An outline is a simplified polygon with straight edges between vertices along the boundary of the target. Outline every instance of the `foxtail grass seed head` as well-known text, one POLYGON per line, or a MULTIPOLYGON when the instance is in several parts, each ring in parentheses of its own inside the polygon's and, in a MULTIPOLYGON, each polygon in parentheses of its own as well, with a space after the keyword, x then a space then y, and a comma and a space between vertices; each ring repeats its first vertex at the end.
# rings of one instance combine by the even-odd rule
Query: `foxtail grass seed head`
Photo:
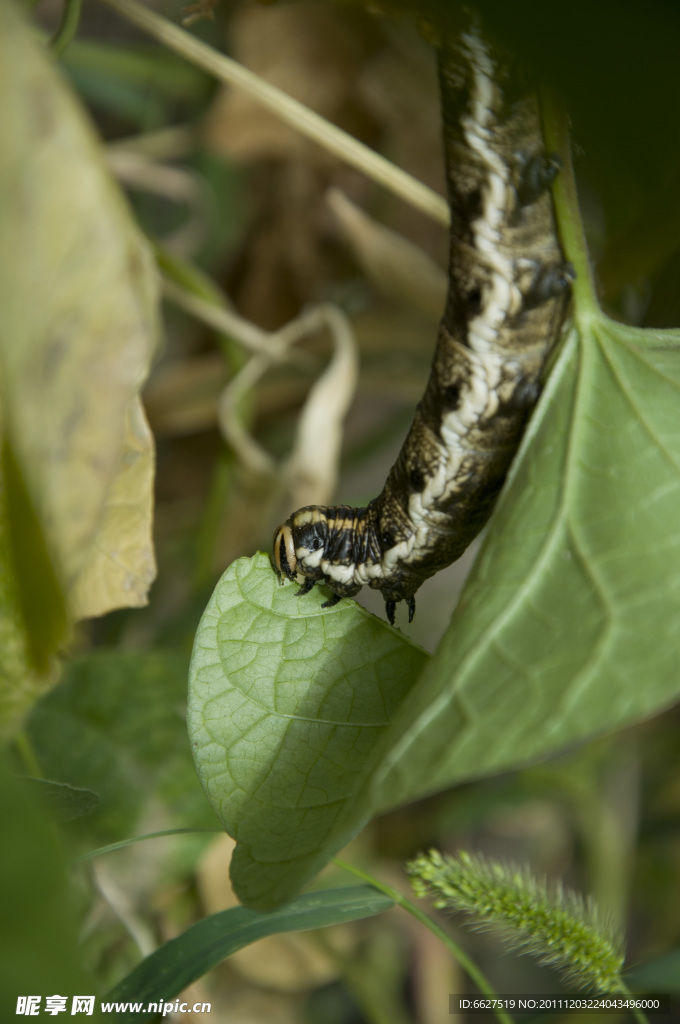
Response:
POLYGON ((491 861, 463 852, 454 857, 432 850, 426 855, 421 855, 406 866, 416 896, 429 898, 437 908, 463 911, 473 916, 475 928, 497 930, 510 948, 531 955, 563 972, 571 983, 602 992, 620 991, 623 954, 621 939, 593 902, 557 884, 549 887, 546 881, 535 877, 526 869, 491 861))

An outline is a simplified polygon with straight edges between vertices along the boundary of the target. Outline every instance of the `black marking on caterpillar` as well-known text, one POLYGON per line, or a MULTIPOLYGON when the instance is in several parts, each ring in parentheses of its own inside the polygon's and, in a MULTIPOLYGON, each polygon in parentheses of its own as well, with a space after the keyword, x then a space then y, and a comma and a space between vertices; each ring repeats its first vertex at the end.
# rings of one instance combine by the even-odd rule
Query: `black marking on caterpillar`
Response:
POLYGON ((573 269, 564 262, 556 234, 549 188, 559 165, 543 150, 537 101, 533 96, 507 104, 497 83, 497 70, 490 48, 474 28, 441 46, 438 54, 451 230, 448 297, 427 386, 406 439, 380 495, 365 508, 308 506, 295 512, 274 534, 274 565, 281 578, 305 577, 300 595, 323 582, 334 594, 324 607, 356 594, 364 584, 383 592, 388 620, 393 624, 396 602, 406 600, 411 622, 415 609, 415 593, 426 579, 459 558, 489 518, 540 390, 545 362, 559 336, 566 311, 573 269))

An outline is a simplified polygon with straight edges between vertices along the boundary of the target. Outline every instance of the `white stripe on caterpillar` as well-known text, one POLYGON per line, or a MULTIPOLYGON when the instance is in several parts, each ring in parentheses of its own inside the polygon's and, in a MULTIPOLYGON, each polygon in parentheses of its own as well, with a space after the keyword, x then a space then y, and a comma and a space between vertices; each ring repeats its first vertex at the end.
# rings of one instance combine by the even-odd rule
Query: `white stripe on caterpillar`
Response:
POLYGON ((452 217, 447 307, 440 327, 429 381, 404 444, 380 495, 365 508, 309 506, 294 513, 274 534, 274 565, 281 578, 304 577, 301 595, 323 582, 334 595, 325 605, 355 594, 366 584, 383 592, 388 620, 393 623, 396 602, 406 600, 412 620, 417 590, 425 580, 460 556, 488 519, 540 390, 545 361, 559 336, 566 311, 572 272, 564 263, 556 233, 548 188, 557 166, 544 155, 537 102, 532 96, 511 104, 502 95, 491 49, 474 28, 452 43, 446 39, 438 53, 448 191, 452 217))

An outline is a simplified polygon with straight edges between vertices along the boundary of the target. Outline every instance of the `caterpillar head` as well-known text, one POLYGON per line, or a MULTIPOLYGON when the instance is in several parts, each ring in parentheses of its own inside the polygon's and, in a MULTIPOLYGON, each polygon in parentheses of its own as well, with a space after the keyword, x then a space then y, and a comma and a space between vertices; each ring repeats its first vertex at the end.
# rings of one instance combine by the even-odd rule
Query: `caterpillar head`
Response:
POLYGON ((280 578, 284 577, 293 580, 298 572, 307 575, 304 569, 316 569, 322 556, 328 529, 324 507, 308 506, 298 510, 275 531, 274 538, 274 567, 280 578))

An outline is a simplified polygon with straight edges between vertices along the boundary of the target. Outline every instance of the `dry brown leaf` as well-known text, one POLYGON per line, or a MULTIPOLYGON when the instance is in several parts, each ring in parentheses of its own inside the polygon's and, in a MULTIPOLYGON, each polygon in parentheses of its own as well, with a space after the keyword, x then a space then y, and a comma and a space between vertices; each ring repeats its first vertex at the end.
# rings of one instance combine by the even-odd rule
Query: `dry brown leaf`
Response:
POLYGON ((3 0, 0 40, 0 264, 0 302, 5 327, 0 337, 0 374, 5 425, 66 592, 75 595, 80 615, 100 614, 103 608, 139 604, 150 575, 151 450, 149 438, 135 442, 146 447, 147 468, 140 479, 125 462, 126 419, 146 374, 156 335, 157 289, 154 261, 105 165, 99 141, 53 63, 8 0, 3 0), (100 590, 109 596, 88 602, 89 579, 97 556, 100 590), (114 558, 123 549, 135 560, 121 576, 114 558), (137 509, 134 516, 118 514, 124 503, 137 509), (129 588, 130 572, 146 584, 129 588))
POLYGON ((358 374, 358 355, 351 325, 345 314, 334 306, 319 307, 318 313, 331 329, 334 346, 332 359, 325 371, 312 386, 298 421, 293 451, 286 465, 286 471, 290 484, 292 504, 297 508, 309 504, 325 504, 332 499, 336 488, 345 417, 355 393, 358 374))
POLYGON ((71 605, 76 618, 100 615, 120 606, 137 607, 145 605, 149 588, 156 574, 152 537, 152 503, 138 498, 152 494, 154 471, 154 447, 153 440, 140 399, 137 395, 131 399, 126 418, 126 429, 118 470, 112 480, 100 525, 86 561, 71 590, 71 605))

